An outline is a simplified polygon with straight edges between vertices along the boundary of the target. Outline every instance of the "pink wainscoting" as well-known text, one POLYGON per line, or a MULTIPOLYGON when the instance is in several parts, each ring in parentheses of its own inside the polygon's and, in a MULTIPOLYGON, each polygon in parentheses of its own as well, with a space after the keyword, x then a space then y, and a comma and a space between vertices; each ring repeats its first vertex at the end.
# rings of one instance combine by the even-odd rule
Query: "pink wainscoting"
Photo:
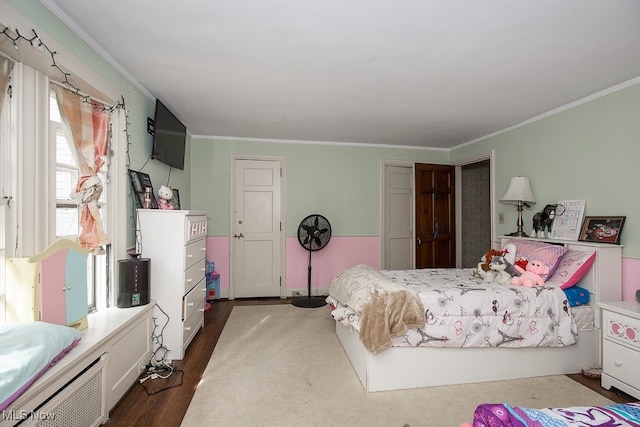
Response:
POLYGON ((640 289, 640 259, 628 258, 622 257, 622 299, 625 301, 630 301, 635 300, 635 294, 638 289, 640 289))
MULTIPOLYGON (((328 288, 334 276, 339 272, 351 266, 359 264, 367 264, 375 268, 379 268, 380 242, 378 237, 333 237, 325 249, 312 253, 312 288, 328 288)), ((298 242, 297 237, 288 237, 286 243, 286 281, 288 289, 307 289, 307 268, 308 252, 303 249, 298 242)), ((207 241, 207 259, 215 261, 217 270, 220 274, 220 284, 225 296, 229 286, 229 238, 225 236, 208 236, 207 241)), ((622 300, 635 300, 636 290, 640 289, 640 259, 622 257, 622 300)))
MULTIPOLYGON (((321 288, 328 289, 334 276, 345 269, 358 264, 366 264, 374 268, 379 268, 380 248, 380 237, 332 237, 328 245, 323 250, 312 252, 312 274, 311 278, 312 288, 321 288)), ((308 286, 308 252, 299 243, 297 237, 288 237, 287 242, 286 278, 288 289, 301 289, 306 290, 308 286)), ((304 296, 308 292, 302 292, 304 296)))
POLYGON ((220 274, 220 289, 229 290, 229 270, 230 266, 229 249, 229 236, 207 236, 206 255, 206 259, 215 262, 216 271, 220 274))
MULTIPOLYGON (((312 252, 312 288, 328 288, 334 276, 342 270, 357 264, 366 264, 379 269, 380 242, 378 237, 332 237, 328 245, 323 250, 312 252)), ((286 281, 288 289, 307 289, 307 276, 308 254, 301 246, 296 237, 287 237, 286 242, 286 281)), ((207 243, 206 258, 216 263, 216 270, 220 275, 220 283, 221 293, 225 295, 229 288, 229 271, 230 267, 229 250, 229 238, 225 236, 207 236, 207 243)))

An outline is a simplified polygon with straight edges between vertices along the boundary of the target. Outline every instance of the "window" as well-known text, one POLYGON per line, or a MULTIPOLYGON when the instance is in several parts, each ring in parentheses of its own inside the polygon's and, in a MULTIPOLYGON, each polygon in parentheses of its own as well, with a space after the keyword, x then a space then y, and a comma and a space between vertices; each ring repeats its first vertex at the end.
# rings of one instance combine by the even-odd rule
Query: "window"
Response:
MULTIPOLYGON (((80 204, 72 198, 80 173, 78 162, 73 153, 71 146, 73 142, 69 131, 63 122, 59 111, 55 92, 51 89, 49 97, 49 145, 54 148, 55 158, 55 238, 76 238, 80 231, 80 204)), ((87 290, 89 311, 95 311, 97 303, 95 295, 103 295, 108 288, 108 263, 110 251, 110 245, 105 245, 104 250, 99 253, 89 255, 87 263, 87 290)), ((103 218, 103 223, 107 232, 109 222, 105 215, 108 191, 102 191, 98 203, 98 207, 103 218)), ((104 187, 108 186, 107 175, 103 169, 98 174, 104 187)))

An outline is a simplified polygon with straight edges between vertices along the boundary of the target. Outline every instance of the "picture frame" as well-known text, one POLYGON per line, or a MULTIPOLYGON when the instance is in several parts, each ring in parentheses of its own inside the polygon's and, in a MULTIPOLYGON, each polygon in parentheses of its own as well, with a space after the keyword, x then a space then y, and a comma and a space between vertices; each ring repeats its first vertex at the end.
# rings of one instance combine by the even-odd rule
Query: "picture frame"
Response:
POLYGON ((172 188, 173 194, 173 198, 168 202, 173 206, 174 210, 180 210, 180 203, 179 190, 174 188, 173 190, 172 188))
POLYGON ((549 237, 553 239, 566 240, 571 240, 575 241, 579 239, 581 228, 583 222, 586 200, 561 200, 557 202, 558 208, 556 209, 562 209, 562 213, 558 215, 557 211, 553 220, 551 232, 549 237))
POLYGON ((155 191, 149 175, 148 174, 130 169, 129 174, 132 186, 133 196, 136 208, 140 209, 144 207, 145 190, 148 186, 151 190, 151 209, 159 209, 155 195, 155 191))
POLYGON ((583 223, 579 241, 615 244, 620 244, 620 239, 622 230, 626 217, 627 216, 586 216, 583 223))

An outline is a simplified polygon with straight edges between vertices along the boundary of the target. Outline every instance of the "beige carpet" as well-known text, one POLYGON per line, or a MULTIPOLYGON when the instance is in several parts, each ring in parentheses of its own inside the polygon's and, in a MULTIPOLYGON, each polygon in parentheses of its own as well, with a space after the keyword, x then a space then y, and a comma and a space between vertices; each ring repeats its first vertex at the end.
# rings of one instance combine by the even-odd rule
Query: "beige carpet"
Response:
POLYGON ((370 393, 364 391, 335 335, 335 326, 328 307, 308 309, 287 305, 235 306, 224 329, 182 423, 182 426, 392 426, 457 427, 462 422, 471 420, 475 407, 482 402, 507 402, 513 405, 532 407, 572 406, 613 403, 602 396, 564 376, 555 376, 499 382, 370 393))

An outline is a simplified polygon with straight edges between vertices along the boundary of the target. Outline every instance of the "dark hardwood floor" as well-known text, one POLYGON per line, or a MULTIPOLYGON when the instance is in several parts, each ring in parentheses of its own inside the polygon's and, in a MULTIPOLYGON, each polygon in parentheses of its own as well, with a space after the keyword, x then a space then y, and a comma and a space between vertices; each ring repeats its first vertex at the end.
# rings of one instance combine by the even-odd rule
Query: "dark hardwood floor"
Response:
MULTIPOLYGON (((198 333, 188 348, 184 360, 176 362, 176 368, 182 372, 182 383, 179 382, 180 375, 175 373, 172 377, 173 384, 167 382, 165 386, 173 386, 150 396, 146 389, 139 383, 134 384, 112 411, 107 426, 139 426, 143 425, 152 426, 161 425, 166 427, 179 426, 182 420, 230 313, 234 305, 285 304, 289 304, 290 300, 275 298, 264 299, 252 299, 220 300, 216 301, 210 309, 205 312, 205 325, 198 333)), ((588 378, 580 374, 567 375, 574 380, 590 388, 617 403, 634 402, 638 400, 617 390, 608 391, 600 387, 600 380, 588 378)), ((154 392, 153 387, 145 382, 147 388, 154 392)))

